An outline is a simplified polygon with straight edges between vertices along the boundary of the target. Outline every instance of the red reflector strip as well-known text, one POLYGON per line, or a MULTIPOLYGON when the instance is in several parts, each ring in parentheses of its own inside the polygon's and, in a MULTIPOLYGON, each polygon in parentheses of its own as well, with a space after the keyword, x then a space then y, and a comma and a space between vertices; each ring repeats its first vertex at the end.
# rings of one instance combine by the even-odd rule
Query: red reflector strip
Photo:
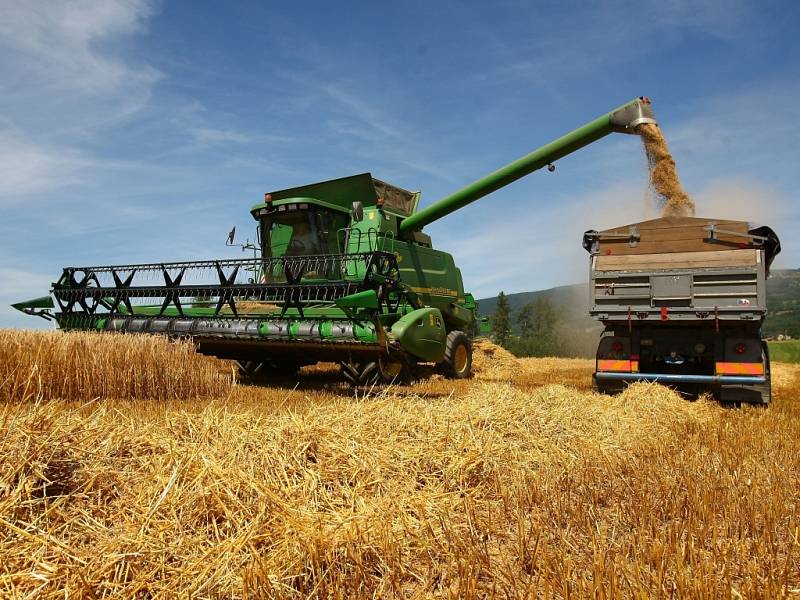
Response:
MULTIPOLYGON (((597 367, 599 371, 613 371, 632 372, 632 365, 630 360, 615 360, 603 359, 597 361, 597 367)), ((637 371, 638 369, 638 362, 637 364, 637 371)))
POLYGON ((716 375, 764 375, 764 365, 761 363, 724 362, 716 362, 716 375))

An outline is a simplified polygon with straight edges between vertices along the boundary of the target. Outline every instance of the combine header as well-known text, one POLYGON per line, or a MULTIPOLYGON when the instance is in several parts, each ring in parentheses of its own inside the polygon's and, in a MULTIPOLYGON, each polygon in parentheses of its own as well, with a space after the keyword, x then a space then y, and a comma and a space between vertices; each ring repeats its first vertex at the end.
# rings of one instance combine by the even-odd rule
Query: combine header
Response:
POLYGON ((357 386, 403 379, 416 363, 431 363, 451 378, 464 378, 471 374, 472 351, 471 338, 477 328, 476 302, 464 289, 461 274, 450 254, 433 249, 430 237, 421 231, 424 226, 544 166, 553 171, 553 162, 611 133, 635 133, 638 124, 654 122, 649 100, 639 97, 419 211, 420 192, 410 192, 375 179, 369 173, 267 193, 249 212, 258 223, 256 258, 65 268, 47 297, 13 305, 20 310, 55 320, 60 328, 192 337, 200 352, 237 361, 243 374, 291 373, 304 365, 322 361, 340 362, 344 377, 357 386))

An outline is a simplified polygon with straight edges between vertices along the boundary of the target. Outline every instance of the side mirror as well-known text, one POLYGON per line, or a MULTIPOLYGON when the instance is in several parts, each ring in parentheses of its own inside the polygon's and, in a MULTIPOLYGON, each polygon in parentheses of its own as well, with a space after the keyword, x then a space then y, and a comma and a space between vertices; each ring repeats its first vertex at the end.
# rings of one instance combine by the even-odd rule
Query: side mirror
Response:
POLYGON ((229 233, 226 242, 226 246, 230 246, 234 245, 234 241, 236 229, 235 225, 229 233))
POLYGON ((352 218, 353 222, 359 222, 363 220, 364 216, 364 212, 363 203, 359 201, 354 201, 352 207, 352 218))

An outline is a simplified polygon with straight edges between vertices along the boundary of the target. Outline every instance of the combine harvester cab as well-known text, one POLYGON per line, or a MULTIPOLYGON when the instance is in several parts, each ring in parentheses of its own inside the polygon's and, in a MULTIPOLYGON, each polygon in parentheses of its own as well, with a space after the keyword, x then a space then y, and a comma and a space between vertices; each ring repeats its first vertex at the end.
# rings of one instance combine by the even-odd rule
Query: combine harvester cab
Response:
POLYGON ((603 231, 589 231, 584 234, 583 246, 590 254, 590 314, 605 325, 596 356, 595 389, 613 394, 632 381, 657 381, 690 393, 712 391, 723 403, 770 403, 770 355, 759 331, 767 312, 766 281, 773 258, 780 252, 779 240, 771 228, 735 221, 688 217, 665 217, 603 231))
POLYGON ((543 167, 554 170, 553 162, 613 132, 634 133, 640 123, 655 123, 648 99, 639 97, 418 211, 420 195, 375 179, 368 173, 271 192, 250 210, 259 227, 251 258, 65 268, 48 297, 13 305, 24 312, 55 320, 60 328, 105 332, 146 333, 193 338, 200 352, 237 361, 243 375, 292 374, 301 366, 327 360, 340 363, 344 377, 357 386, 403 380, 416 363, 430 363, 449 377, 462 378, 471 375, 472 335, 481 329, 474 298, 464 290, 461 274, 450 254, 435 249, 422 227, 543 167))

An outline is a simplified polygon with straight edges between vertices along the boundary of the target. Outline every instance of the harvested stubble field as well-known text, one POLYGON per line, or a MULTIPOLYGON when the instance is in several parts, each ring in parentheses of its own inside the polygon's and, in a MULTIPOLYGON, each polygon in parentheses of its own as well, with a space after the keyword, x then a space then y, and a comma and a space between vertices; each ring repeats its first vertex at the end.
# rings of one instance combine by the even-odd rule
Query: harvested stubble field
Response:
POLYGON ((437 377, 406 387, 356 395, 337 383, 331 368, 306 369, 299 385, 289 380, 268 388, 230 385, 225 364, 192 355, 183 347, 151 338, 74 336, 2 332, 3 347, 23 339, 14 352, 4 351, 0 372, 3 398, 0 434, 0 597, 272 597, 276 598, 581 597, 780 597, 800 594, 800 366, 777 365, 774 370, 775 401, 769 409, 725 409, 709 400, 690 402, 657 385, 636 385, 615 398, 589 391, 590 360, 518 359, 484 342, 476 352, 476 378, 455 383, 437 377), (121 364, 149 366, 164 360, 173 366, 137 390, 145 398, 89 399, 82 391, 95 377, 107 380, 104 388, 90 387, 97 396, 129 388, 114 370, 121 364), (41 400, 51 384, 73 381, 80 373, 82 383, 57 388, 73 395, 63 400, 41 400), (26 370, 61 373, 44 384, 21 385, 26 370), (58 344, 74 344, 69 368, 53 364, 58 344), (126 359, 119 363, 100 357, 112 350, 126 359), (178 388, 176 380, 194 379, 196 388, 178 388))

